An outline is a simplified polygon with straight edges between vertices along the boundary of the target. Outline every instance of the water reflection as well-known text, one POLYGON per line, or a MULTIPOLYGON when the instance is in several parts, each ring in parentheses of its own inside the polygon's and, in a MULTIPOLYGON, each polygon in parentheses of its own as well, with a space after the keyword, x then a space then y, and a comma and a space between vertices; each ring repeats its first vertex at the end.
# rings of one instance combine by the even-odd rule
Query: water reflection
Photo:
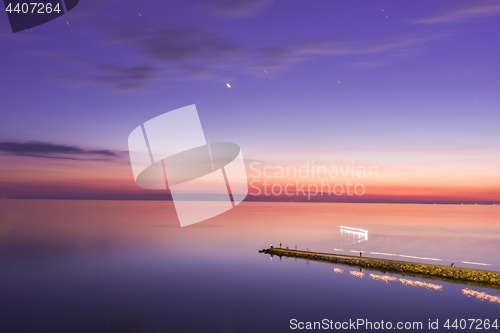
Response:
POLYGON ((424 288, 426 289, 439 291, 443 291, 443 286, 441 285, 423 281, 405 278, 398 278, 394 276, 379 274, 374 274, 369 274, 370 278, 376 281, 381 281, 386 283, 393 282, 401 282, 403 285, 407 286, 424 288))
POLYGON ((354 271, 352 270, 348 273, 351 275, 359 278, 362 279, 365 277, 365 273, 358 271, 354 271))
POLYGON ((400 278, 399 280, 403 285, 408 286, 415 287, 419 287, 431 290, 442 291, 443 291, 443 286, 441 285, 431 283, 418 280, 414 280, 410 279, 400 278))
POLYGON ((376 274, 371 273, 369 276, 370 278, 377 281, 381 281, 386 283, 393 282, 397 282, 398 279, 397 278, 393 276, 376 274))
POLYGON ((335 268, 333 269, 336 274, 343 274, 344 272, 344 270, 339 268, 335 268))
POLYGON ((464 287, 463 289, 462 287, 462 294, 468 297, 474 297, 482 301, 488 301, 492 303, 496 303, 500 304, 500 297, 495 295, 493 295, 483 292, 464 287))
POLYGON ((340 226, 341 238, 341 242, 343 246, 356 244, 360 243, 364 241, 368 241, 368 230, 357 228, 346 226, 340 226))

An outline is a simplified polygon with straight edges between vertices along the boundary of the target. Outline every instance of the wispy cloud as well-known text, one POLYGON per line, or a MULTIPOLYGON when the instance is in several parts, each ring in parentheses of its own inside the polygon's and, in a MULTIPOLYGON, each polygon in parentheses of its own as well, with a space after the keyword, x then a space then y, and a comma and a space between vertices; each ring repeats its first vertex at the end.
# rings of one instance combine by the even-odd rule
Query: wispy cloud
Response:
MULTIPOLYGON (((87 69, 76 73, 66 73, 58 75, 57 79, 78 86, 100 85, 109 87, 112 91, 121 92, 149 90, 163 78, 170 80, 220 80, 229 78, 236 72, 248 75, 260 75, 262 69, 270 69, 285 70, 297 63, 317 57, 338 57, 347 55, 380 54, 393 56, 397 54, 408 56, 420 45, 443 36, 413 35, 397 36, 385 39, 349 40, 335 38, 295 41, 262 47, 246 43, 235 42, 230 38, 206 29, 188 24, 176 24, 133 22, 122 21, 103 26, 99 30, 108 47, 126 48, 130 50, 127 65, 117 64, 96 64, 90 59, 71 59, 66 56, 59 57, 87 69)), ((374 59, 351 59, 355 63, 374 59)), ((54 58, 58 55, 48 55, 54 58)))
POLYGON ((56 79, 67 82, 72 83, 77 86, 87 86, 91 85, 100 86, 109 86, 113 90, 119 92, 124 92, 142 89, 147 87, 156 80, 158 76, 162 73, 162 69, 154 66, 134 66, 130 67, 114 64, 90 65, 86 66, 92 69, 83 74, 69 73, 57 75, 56 79))
POLYGON ((403 55, 408 56, 414 54, 415 46, 443 37, 438 35, 434 36, 414 36, 408 35, 382 40, 372 41, 368 40, 358 41, 348 41, 334 38, 308 41, 300 41, 283 46, 262 48, 251 50, 255 53, 256 67, 261 68, 283 68, 293 63, 298 62, 311 57, 352 55, 373 54, 385 54, 393 56, 405 54, 403 55))
POLYGON ((500 15, 500 1, 496 0, 482 1, 473 0, 475 1, 470 1, 438 15, 425 18, 416 21, 415 23, 427 24, 442 23, 457 22, 462 21, 473 18, 482 17, 495 16, 500 15))
POLYGON ((35 157, 44 158, 67 159, 69 158, 76 159, 90 159, 90 160, 98 158, 103 159, 107 159, 116 158, 122 155, 122 152, 118 152, 109 150, 89 150, 83 149, 77 146, 63 145, 37 141, 21 142, 5 141, 0 143, 0 152, 10 155, 35 157))
POLYGON ((273 0, 218 0, 202 6, 199 8, 205 12, 207 12, 223 16, 237 18, 254 15, 260 12, 267 7, 277 1, 273 0))
POLYGON ((203 29, 197 28, 180 28, 176 27, 165 29, 144 35, 137 33, 138 29, 121 30, 114 36, 114 41, 128 44, 140 49, 139 53, 148 58, 156 60, 165 68, 170 71, 176 70, 185 72, 193 68, 197 69, 211 77, 215 74, 234 69, 262 68, 277 67, 283 68, 311 56, 330 56, 392 52, 405 49, 420 43, 427 42, 441 36, 402 36, 380 40, 367 40, 351 41, 333 38, 291 42, 287 44, 264 47, 254 47, 250 45, 239 44, 203 29))

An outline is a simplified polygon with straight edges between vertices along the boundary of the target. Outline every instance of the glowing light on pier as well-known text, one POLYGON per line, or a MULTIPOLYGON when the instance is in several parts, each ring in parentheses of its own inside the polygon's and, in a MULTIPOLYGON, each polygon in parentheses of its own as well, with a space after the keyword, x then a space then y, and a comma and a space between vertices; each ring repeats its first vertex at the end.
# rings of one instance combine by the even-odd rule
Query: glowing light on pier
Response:
POLYGON ((375 252, 368 252, 371 254, 381 255, 392 256, 399 256, 396 254, 383 253, 375 252))
POLYGON ((470 264, 476 265, 489 266, 493 266, 492 264, 482 263, 471 262, 465 261, 460 261, 461 263, 470 264))
POLYGON ((443 261, 443 259, 431 258, 421 257, 406 255, 398 255, 401 257, 417 259, 426 260, 439 261, 443 261))
MULTIPOLYGON (((434 258, 422 257, 406 255, 398 254, 383 253, 377 252, 368 252, 371 254, 389 256, 394 256, 408 258, 425 260, 438 261, 443 261, 443 259, 434 258)), ((465 261, 453 260, 450 261, 458 262, 466 264, 476 265, 485 266, 494 266, 493 264, 483 263, 465 261)), ((358 251, 350 251, 353 252, 360 252, 358 251)), ((451 260, 446 259, 445 261, 449 261, 451 260)))
POLYGON ((368 240, 368 230, 357 228, 346 226, 340 226, 340 230, 342 238, 347 238, 342 242, 347 245, 356 244, 368 240))
POLYGON ((443 259, 433 258, 422 257, 406 255, 398 254, 381 253, 377 252, 368 252, 371 254, 381 255, 390 256, 395 256, 407 258, 418 259, 424 260, 439 261, 443 261, 443 259))
POLYGON ((363 279, 365 277, 365 273, 357 271, 355 271, 351 270, 349 273, 350 275, 363 279))
POLYGON ((399 278, 399 280, 403 285, 408 286, 415 287, 419 287, 431 290, 442 291, 443 291, 443 286, 441 285, 431 283, 418 280, 407 279, 403 278, 399 278))
MULTIPOLYGON (((424 260, 439 261, 443 261, 443 259, 434 258, 422 257, 406 255, 398 254, 383 253, 377 252, 368 252, 371 254, 389 256, 395 256, 407 258, 418 259, 424 260)), ((454 260, 455 262, 459 262, 461 263, 474 265, 489 266, 493 266, 493 264, 483 263, 464 261, 454 260)), ((355 251, 350 251, 353 252, 357 252, 355 251)), ((449 261, 451 260, 447 260, 445 261, 449 261)))
POLYGON ((478 291, 468 288, 462 288, 462 294, 468 297, 474 297, 482 301, 488 301, 494 303, 499 303, 500 305, 500 297, 495 295, 493 295, 483 292, 478 291))
POLYGON ((354 232, 362 233, 363 234, 368 234, 368 230, 346 226, 340 226, 341 231, 343 230, 347 232, 349 231, 354 232))

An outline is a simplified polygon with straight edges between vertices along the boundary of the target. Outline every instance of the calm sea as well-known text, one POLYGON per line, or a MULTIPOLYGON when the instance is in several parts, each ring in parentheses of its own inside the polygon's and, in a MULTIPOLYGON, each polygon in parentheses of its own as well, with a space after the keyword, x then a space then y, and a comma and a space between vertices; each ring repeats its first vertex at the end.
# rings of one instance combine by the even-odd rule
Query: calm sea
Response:
POLYGON ((184 228, 179 228, 172 202, 149 201, 0 200, 0 332, 291 332, 291 322, 312 322, 325 320, 341 323, 359 320, 397 324, 422 323, 422 329, 413 331, 468 331, 471 323, 468 319, 500 321, 500 289, 405 276, 299 259, 271 257, 257 252, 272 245, 315 251, 351 254, 404 260, 500 270, 500 206, 306 203, 268 203, 246 202, 215 218, 184 228), (458 328, 442 328, 449 318, 451 326, 456 318, 458 328), (438 322, 439 330, 428 330, 429 321, 438 322), (460 329, 460 319, 467 319, 467 329, 460 329), (341 226, 360 229, 352 231, 341 226))

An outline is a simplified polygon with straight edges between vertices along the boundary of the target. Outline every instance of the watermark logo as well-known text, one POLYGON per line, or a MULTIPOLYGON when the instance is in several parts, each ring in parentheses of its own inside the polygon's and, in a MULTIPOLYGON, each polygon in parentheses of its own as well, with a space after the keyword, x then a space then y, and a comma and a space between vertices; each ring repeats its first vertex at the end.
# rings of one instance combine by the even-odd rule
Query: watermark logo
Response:
POLYGON ((67 13, 71 10, 78 4, 79 0, 53 0, 21 1, 4 0, 5 7, 13 33, 29 29, 48 22, 57 18, 67 13))
POLYGON ((197 223, 218 215, 234 207, 243 201, 248 193, 247 177, 243 157, 239 146, 229 142, 212 142, 207 144, 195 105, 191 105, 165 113, 148 121, 134 129, 129 136, 128 141, 130 159, 135 182, 139 187, 147 189, 169 189, 172 197, 181 226, 197 223))
POLYGON ((251 189, 249 195, 256 196, 288 198, 313 200, 322 197, 338 197, 343 196, 354 197, 352 196, 360 197, 366 194, 365 181, 369 181, 379 177, 379 173, 378 166, 366 165, 355 165, 353 160, 351 165, 344 166, 330 165, 318 165, 313 161, 307 160, 303 165, 266 165, 259 162, 252 162, 250 165, 251 174, 250 175, 251 180, 249 185, 251 189))

